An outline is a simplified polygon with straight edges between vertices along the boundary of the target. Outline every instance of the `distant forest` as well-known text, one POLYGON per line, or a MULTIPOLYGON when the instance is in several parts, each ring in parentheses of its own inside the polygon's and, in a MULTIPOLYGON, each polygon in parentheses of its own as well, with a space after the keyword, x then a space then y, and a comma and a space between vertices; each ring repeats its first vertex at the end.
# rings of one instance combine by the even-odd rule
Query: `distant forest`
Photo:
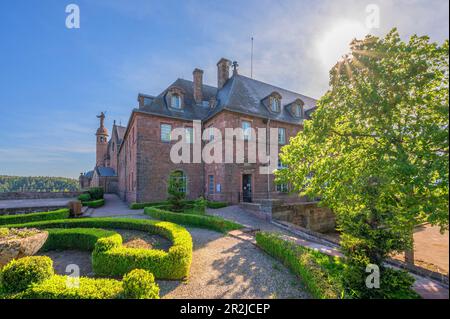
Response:
POLYGON ((10 176, 0 175, 0 192, 19 192, 23 191, 38 192, 50 192, 73 191, 79 190, 79 184, 78 180, 69 178, 59 177, 32 177, 10 176))

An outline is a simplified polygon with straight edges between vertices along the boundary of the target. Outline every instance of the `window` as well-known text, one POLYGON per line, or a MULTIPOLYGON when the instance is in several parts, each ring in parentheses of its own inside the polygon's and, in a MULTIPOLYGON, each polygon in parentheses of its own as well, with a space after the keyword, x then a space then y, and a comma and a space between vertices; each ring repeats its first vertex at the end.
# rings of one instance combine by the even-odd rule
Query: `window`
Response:
POLYGON ((271 108, 272 112, 279 112, 280 110, 280 100, 276 97, 272 97, 271 100, 271 108))
POLYGON ((286 132, 285 128, 278 128, 278 143, 281 144, 285 144, 286 142, 286 132))
POLYGON ((171 107, 177 109, 181 109, 181 99, 180 95, 176 94, 173 94, 171 97, 171 107))
POLYGON ((186 138, 186 143, 192 144, 193 142, 193 137, 194 139, 193 132, 193 128, 191 127, 187 127, 185 128, 186 138))
POLYGON ((214 192, 214 177, 213 175, 209 175, 208 178, 208 189, 210 194, 213 194, 214 192))
POLYGON ((161 141, 168 142, 172 141, 171 140, 171 136, 172 126, 168 124, 161 124, 160 129, 161 127, 161 141))
POLYGON ((242 121, 243 136, 244 140, 250 140, 251 138, 251 123, 247 121, 242 121))
POLYGON ((299 118, 301 118, 303 114, 302 110, 302 106, 298 104, 295 104, 293 107, 294 115, 299 118))
POLYGON ((208 129, 208 137, 209 141, 213 141, 214 139, 214 127, 212 126, 211 125, 208 129))
POLYGON ((288 191, 288 185, 286 184, 276 184, 276 191, 278 192, 287 193, 288 191))
POLYGON ((172 172, 169 178, 170 180, 169 182, 177 188, 179 192, 184 193, 186 193, 186 188, 187 190, 186 184, 187 186, 186 179, 186 175, 181 171, 176 171, 172 172))
POLYGON ((286 165, 282 162, 280 158, 278 160, 278 169, 282 169, 287 168, 287 165, 286 165))

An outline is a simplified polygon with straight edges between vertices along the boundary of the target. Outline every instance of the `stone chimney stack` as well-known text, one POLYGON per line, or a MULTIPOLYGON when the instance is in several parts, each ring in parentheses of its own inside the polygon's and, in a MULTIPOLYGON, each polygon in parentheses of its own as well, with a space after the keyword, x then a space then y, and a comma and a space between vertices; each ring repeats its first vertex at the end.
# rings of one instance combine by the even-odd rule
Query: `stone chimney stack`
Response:
POLYGON ((224 58, 221 58, 217 64, 218 72, 218 89, 221 89, 229 78, 229 71, 231 62, 228 60, 224 58))
POLYGON ((203 70, 196 68, 193 72, 194 93, 194 98, 196 103, 198 104, 202 103, 203 97, 202 93, 203 79, 203 70))

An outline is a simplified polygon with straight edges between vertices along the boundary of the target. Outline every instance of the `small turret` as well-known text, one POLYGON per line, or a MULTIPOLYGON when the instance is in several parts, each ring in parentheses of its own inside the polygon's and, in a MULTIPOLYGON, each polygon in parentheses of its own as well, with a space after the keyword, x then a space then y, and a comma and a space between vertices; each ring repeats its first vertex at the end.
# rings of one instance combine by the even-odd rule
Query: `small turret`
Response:
POLYGON ((96 135, 96 166, 105 166, 105 161, 107 153, 108 141, 108 131, 104 126, 104 122, 105 116, 104 112, 100 112, 102 113, 96 117, 100 119, 100 126, 97 130, 96 135))

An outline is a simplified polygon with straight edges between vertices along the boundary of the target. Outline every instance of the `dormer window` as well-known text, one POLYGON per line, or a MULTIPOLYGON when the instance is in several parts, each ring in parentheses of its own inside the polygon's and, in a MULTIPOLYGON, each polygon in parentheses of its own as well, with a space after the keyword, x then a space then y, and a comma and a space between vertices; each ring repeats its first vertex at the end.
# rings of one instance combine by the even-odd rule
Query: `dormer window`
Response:
POLYGON ((177 94, 172 94, 171 99, 171 107, 177 109, 181 109, 181 96, 177 94))
POLYGON ((302 106, 298 104, 295 104, 293 107, 293 112, 295 116, 295 117, 300 118, 302 117, 303 109, 302 111, 302 106))
POLYGON ((280 110, 280 100, 276 97, 272 97, 271 102, 271 108, 272 112, 279 112, 280 110))
POLYGON ((289 105, 289 110, 292 115, 293 116, 298 119, 303 119, 304 117, 304 102, 300 99, 296 99, 294 102, 289 105))
POLYGON ((183 89, 179 87, 175 86, 171 86, 168 90, 167 94, 165 98, 168 107, 174 110, 182 110, 184 107, 184 101, 185 93, 183 89))

